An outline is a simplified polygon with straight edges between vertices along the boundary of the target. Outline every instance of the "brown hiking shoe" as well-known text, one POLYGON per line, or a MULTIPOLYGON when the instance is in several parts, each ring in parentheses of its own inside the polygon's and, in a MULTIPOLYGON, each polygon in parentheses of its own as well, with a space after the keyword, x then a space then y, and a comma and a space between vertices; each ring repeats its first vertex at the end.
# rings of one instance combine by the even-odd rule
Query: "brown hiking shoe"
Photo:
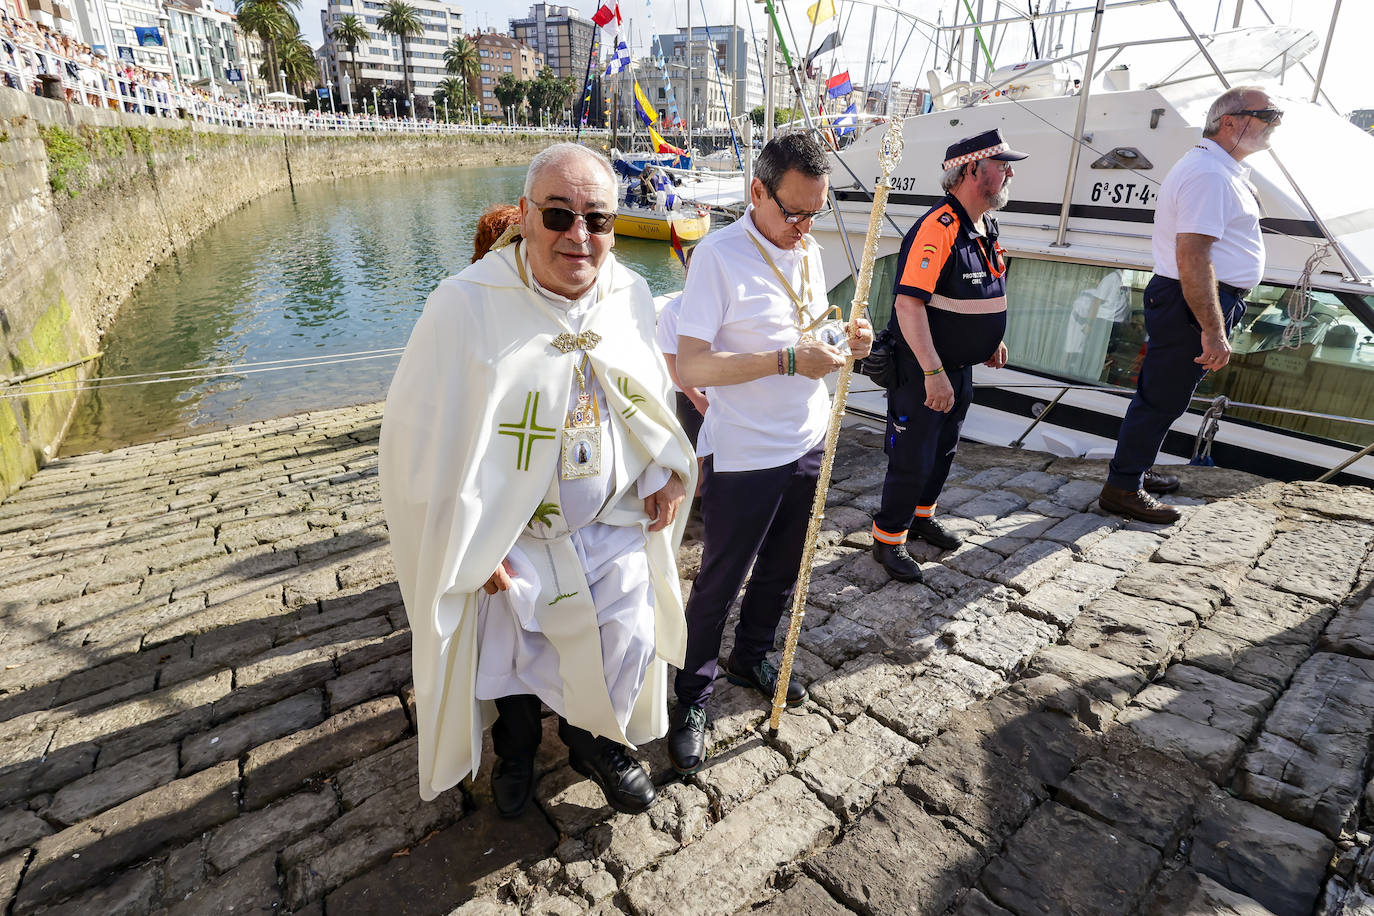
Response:
POLYGON ((1180 482, 1177 476, 1160 472, 1149 468, 1143 475, 1142 488, 1148 492, 1157 496, 1172 493, 1178 490, 1180 486, 1180 482))
POLYGON ((1103 511, 1154 524, 1170 524, 1179 520, 1180 514, 1178 510, 1162 503, 1143 489, 1133 491, 1109 485, 1103 485, 1098 502, 1103 511))

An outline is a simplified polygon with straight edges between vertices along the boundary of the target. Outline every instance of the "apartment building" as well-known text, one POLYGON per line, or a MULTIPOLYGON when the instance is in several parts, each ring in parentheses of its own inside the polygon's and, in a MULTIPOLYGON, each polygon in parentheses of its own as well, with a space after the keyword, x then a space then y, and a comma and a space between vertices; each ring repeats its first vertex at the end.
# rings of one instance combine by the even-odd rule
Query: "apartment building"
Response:
MULTIPOLYGON (((357 16, 372 35, 372 40, 359 45, 356 50, 357 76, 360 81, 376 81, 401 89, 404 83, 400 39, 378 28, 378 19, 385 14, 386 3, 378 0, 329 0, 327 7, 321 12, 321 24, 325 42, 321 53, 335 86, 341 89, 349 84, 343 79, 346 73, 352 76, 353 67, 351 54, 347 48, 336 44, 331 35, 333 24, 348 13, 357 16)), ((459 6, 437 0, 407 0, 416 9, 424 29, 423 34, 407 38, 405 64, 409 72, 413 92, 418 97, 431 98, 446 75, 443 54, 453 39, 463 35, 463 10, 459 6)))
POLYGON ((502 117, 502 107, 494 91, 502 75, 509 74, 518 80, 534 80, 544 65, 544 57, 531 47, 518 39, 491 31, 468 36, 478 49, 480 68, 478 74, 469 81, 473 95, 480 105, 483 117, 498 118, 502 117))
POLYGON ((574 107, 581 102, 583 81, 588 72, 588 63, 596 27, 590 19, 582 17, 570 7, 541 3, 530 6, 528 15, 522 19, 511 18, 509 34, 542 55, 545 63, 560 77, 572 77, 578 87, 569 99, 569 105, 574 107))

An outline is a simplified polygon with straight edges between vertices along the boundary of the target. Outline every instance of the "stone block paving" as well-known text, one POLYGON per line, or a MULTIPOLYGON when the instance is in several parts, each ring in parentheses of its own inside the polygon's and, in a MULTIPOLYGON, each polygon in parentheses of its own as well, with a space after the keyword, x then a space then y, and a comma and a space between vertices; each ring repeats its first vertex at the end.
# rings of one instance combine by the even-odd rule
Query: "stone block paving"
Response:
MULTIPOLYGON (((1374 494, 1363 488, 1269 482, 1213 468, 1181 468, 1183 521, 1165 528, 1129 523, 1096 511, 1103 464, 963 443, 942 506, 968 543, 953 553, 913 544, 927 581, 894 584, 869 555, 868 525, 885 466, 877 434, 855 427, 842 437, 796 665, 812 696, 769 734, 763 697, 723 683, 712 700, 708 766, 685 780, 672 774, 663 740, 637 749, 661 795, 645 815, 615 814, 594 784, 572 771, 548 717, 534 806, 518 820, 501 820, 489 798, 490 748, 479 776, 428 803, 418 798, 409 633, 391 565, 376 476, 379 404, 305 415, 53 462, 0 506, 0 914, 35 914, 737 914, 1326 914, 1374 912, 1374 556, 1374 494)), ((680 554, 685 587, 696 574, 702 545, 689 537, 680 554)))

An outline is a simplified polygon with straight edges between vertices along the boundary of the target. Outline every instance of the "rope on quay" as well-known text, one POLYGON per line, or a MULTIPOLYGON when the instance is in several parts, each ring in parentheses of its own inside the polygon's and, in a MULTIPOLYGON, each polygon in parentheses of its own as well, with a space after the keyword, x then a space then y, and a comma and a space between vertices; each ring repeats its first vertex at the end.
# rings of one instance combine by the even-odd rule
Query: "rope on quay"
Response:
POLYGON ((200 380, 339 364, 398 356, 405 348, 397 347, 374 350, 234 364, 150 373, 110 376, 59 384, 46 384, 42 387, 16 385, 14 391, 0 391, 0 400, 49 394, 72 393, 98 389, 136 386, 188 380, 200 380))

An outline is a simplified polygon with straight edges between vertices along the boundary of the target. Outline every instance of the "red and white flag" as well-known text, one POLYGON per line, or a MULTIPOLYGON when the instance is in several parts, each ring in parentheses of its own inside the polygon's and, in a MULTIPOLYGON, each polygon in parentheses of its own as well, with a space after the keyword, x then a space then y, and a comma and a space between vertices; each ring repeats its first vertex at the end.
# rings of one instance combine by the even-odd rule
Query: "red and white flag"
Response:
POLYGON ((608 38, 613 38, 618 32, 622 19, 617 0, 602 0, 601 4, 592 18, 593 22, 602 30, 608 38))

